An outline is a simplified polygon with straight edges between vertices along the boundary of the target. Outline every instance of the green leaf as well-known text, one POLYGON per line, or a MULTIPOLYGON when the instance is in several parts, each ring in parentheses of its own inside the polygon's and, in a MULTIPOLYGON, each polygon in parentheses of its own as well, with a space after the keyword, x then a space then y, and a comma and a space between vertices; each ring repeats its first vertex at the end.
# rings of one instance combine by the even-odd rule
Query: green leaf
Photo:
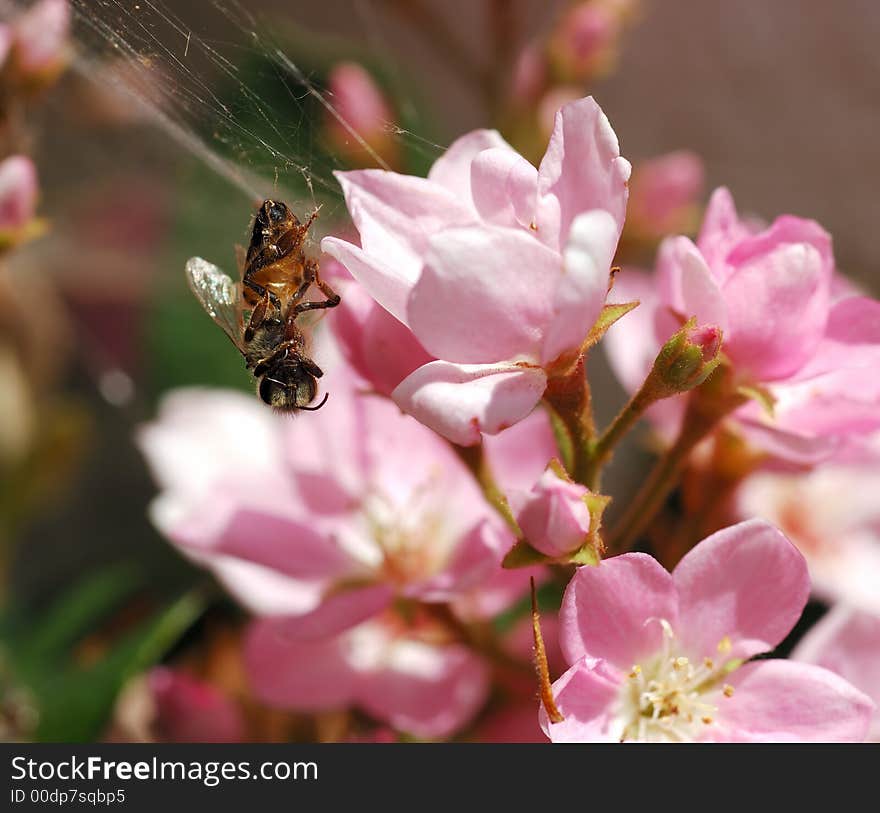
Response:
POLYGON ((36 698, 40 715, 35 738, 41 741, 85 741, 97 738, 107 723, 119 692, 130 679, 158 662, 202 613, 206 602, 202 592, 194 591, 183 596, 126 637, 98 663, 85 669, 70 668, 46 675, 30 687, 36 698))
POLYGON ((638 300, 626 303, 605 305, 595 323, 591 328, 582 348, 584 352, 598 343, 613 324, 640 304, 638 300))
POLYGON ((552 559, 534 548, 525 541, 519 540, 505 556, 502 562, 502 567, 509 569, 515 569, 552 561, 552 559))
POLYGON ((141 580, 134 568, 128 565, 120 565, 105 570, 79 583, 60 598, 29 632, 18 651, 26 660, 34 662, 44 662, 61 657, 76 640, 87 633, 110 611, 138 586, 141 580))

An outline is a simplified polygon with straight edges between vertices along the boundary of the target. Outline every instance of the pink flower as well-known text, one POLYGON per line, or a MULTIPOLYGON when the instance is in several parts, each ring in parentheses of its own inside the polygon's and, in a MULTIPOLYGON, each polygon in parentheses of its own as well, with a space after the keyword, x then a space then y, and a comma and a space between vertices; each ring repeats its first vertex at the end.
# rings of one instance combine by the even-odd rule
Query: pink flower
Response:
POLYGON ((407 627, 398 617, 386 613, 340 634, 307 640, 290 637, 289 626, 274 618, 253 622, 245 644, 245 662, 256 697, 270 705, 302 711, 319 711, 356 706, 397 730, 422 738, 445 738, 467 723, 484 703, 489 691, 489 668, 485 661, 462 644, 440 640, 430 630, 407 627))
POLYGON ((741 665, 743 661, 777 646, 798 620, 810 590, 804 558, 780 532, 764 522, 753 520, 727 528, 707 538, 686 555, 670 574, 651 557, 640 553, 624 554, 578 570, 566 590, 561 611, 561 646, 570 668, 553 684, 553 693, 564 720, 551 724, 542 708, 542 726, 552 741, 861 741, 865 736, 872 711, 872 701, 837 675, 818 667, 781 660, 762 660, 741 665))
POLYGON ((188 675, 183 671, 157 666, 148 673, 147 679, 155 710, 153 729, 158 740, 168 742, 233 742, 242 741, 246 735, 243 717, 238 707, 216 687, 188 675))
POLYGON ((342 631, 382 612, 395 598, 442 603, 461 597, 499 571, 501 558, 513 542, 512 535, 485 499, 469 471, 445 442, 381 397, 355 395, 349 369, 343 368, 322 378, 330 395, 327 405, 304 421, 275 416, 250 396, 183 390, 165 398, 157 421, 140 430, 139 442, 163 490, 151 509, 155 523, 187 556, 211 569, 239 600, 256 613, 283 617, 289 636, 312 639, 342 631))
POLYGON ((631 183, 631 192, 628 209, 627 234, 631 228, 639 235, 654 239, 673 233, 685 232, 696 227, 697 204, 703 190, 705 170, 701 158, 693 152, 683 150, 669 153, 641 163, 635 167, 631 183))
MULTIPOLYGON (((637 388, 662 342, 678 327, 680 319, 696 316, 699 322, 718 325, 724 333, 723 350, 743 384, 763 386, 773 401, 773 415, 755 401, 746 405, 735 414, 738 429, 758 446, 787 459, 808 463, 827 457, 851 434, 863 434, 880 427, 880 377, 864 374, 880 365, 880 303, 864 297, 832 298, 834 267, 830 237, 815 222, 784 215, 763 231, 739 219, 728 190, 721 188, 712 195, 696 245, 684 237, 670 238, 661 245, 656 276, 652 279, 629 272, 620 275, 614 292, 617 299, 639 298, 642 304, 622 328, 611 328, 606 345, 613 366, 627 389, 637 388)), ((667 431, 672 429, 681 415, 681 402, 663 407, 667 431)))
POLYGON ((394 114, 385 97, 369 73, 359 64, 352 62, 342 62, 334 65, 327 78, 327 85, 334 110, 338 116, 328 112, 326 116, 326 131, 333 145, 353 164, 360 165, 376 163, 364 143, 384 160, 393 165, 397 160, 397 144, 391 136, 388 127, 394 119, 394 114))
POLYGON ((587 542, 591 526, 590 510, 585 500, 592 493, 585 487, 559 476, 552 467, 548 467, 528 493, 519 495, 513 503, 516 513, 516 520, 526 539, 532 547, 552 558, 561 557, 576 551, 587 542))
POLYGON ((398 383, 391 396, 402 409, 455 443, 469 445, 479 442, 482 433, 495 434, 528 415, 543 395, 549 371, 575 357, 604 303, 609 269, 624 219, 629 164, 620 156, 616 136, 596 103, 590 97, 563 107, 539 170, 519 155, 495 131, 477 130, 457 140, 433 166, 427 179, 374 170, 337 173, 350 214, 360 233, 361 246, 331 236, 322 240, 322 249, 342 263, 377 302, 414 336, 407 352, 420 345, 430 358, 398 383))
POLYGON ((622 29, 621 11, 615 8, 615 3, 591 2, 581 2, 573 5, 563 16, 555 28, 548 44, 548 53, 552 62, 555 75, 568 82, 584 82, 607 69, 615 54, 615 48, 622 29))
POLYGON ((16 67, 22 73, 29 76, 52 74, 63 64, 70 32, 71 10, 67 0, 40 0, 13 22, 16 67))
POLYGON ((844 605, 838 605, 819 621, 800 641, 792 654, 792 659, 813 664, 831 670, 871 697, 875 704, 868 739, 880 743, 880 657, 880 615, 866 613, 844 605))
POLYGON ((14 155, 0 162, 0 240, 5 236, 8 240, 31 222, 35 213, 38 192, 37 171, 31 159, 21 155, 14 155))
POLYGON ((13 34, 10 26, 6 24, 0 24, 0 69, 4 65, 12 47, 13 41, 13 34))
POLYGON ((880 615, 880 500, 880 461, 841 462, 833 458, 809 473, 761 471, 750 476, 738 490, 737 509, 741 517, 761 517, 779 527, 799 549, 807 561, 814 592, 825 601, 841 601, 880 615))

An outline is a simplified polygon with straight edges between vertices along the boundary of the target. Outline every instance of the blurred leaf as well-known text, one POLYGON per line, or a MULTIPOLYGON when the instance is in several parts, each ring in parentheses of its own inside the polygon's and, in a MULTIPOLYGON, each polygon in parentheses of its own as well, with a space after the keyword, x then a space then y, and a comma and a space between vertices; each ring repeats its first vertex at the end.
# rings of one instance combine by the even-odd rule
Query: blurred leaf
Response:
POLYGON ((34 693, 39 710, 39 721, 35 738, 40 741, 71 742, 94 740, 99 737, 111 714, 118 694, 127 681, 159 661, 201 614, 205 607, 205 598, 200 592, 190 592, 127 636, 96 665, 85 669, 74 668, 43 676, 43 680, 30 687, 34 693))
POLYGON ((35 663, 61 657, 76 640, 93 630, 100 620, 138 587, 141 579, 131 565, 121 565, 107 569, 78 584, 59 600, 55 604, 29 633, 26 641, 22 641, 19 659, 35 663))

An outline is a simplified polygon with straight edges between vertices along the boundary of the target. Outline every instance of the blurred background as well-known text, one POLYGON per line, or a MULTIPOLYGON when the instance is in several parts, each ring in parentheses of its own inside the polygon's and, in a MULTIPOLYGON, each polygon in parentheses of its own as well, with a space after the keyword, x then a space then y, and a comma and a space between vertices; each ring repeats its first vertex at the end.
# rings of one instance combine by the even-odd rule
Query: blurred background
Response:
MULTIPOLYGON (((817 219, 832 233, 839 267, 870 292, 880 293, 880 231, 874 223, 880 156, 880 6, 867 0, 833 4, 817 0, 649 0, 606 3, 616 23, 572 45, 558 30, 572 3, 529 0, 387 0, 126 2, 122 0, 72 0, 70 32, 38 80, 25 86, 8 66, 2 101, 4 154, 27 153, 38 170, 40 232, 5 248, 0 276, 0 535, 3 551, 4 636, 10 651, 27 639, 31 650, 0 662, 8 735, 64 739, 103 737, 116 695, 131 675, 197 640, 236 611, 221 602, 205 617, 203 581, 150 526, 146 509, 156 490, 131 437, 137 425, 153 417, 160 395, 177 386, 222 385, 250 391, 252 385, 240 359, 186 290, 182 270, 187 257, 201 255, 231 271, 256 200, 278 194, 307 212, 320 204, 319 235, 348 228, 332 171, 376 164, 422 175, 451 140, 474 127, 494 126, 534 161, 544 152, 551 113, 566 99, 592 92, 613 123, 624 155, 636 165, 681 149, 693 153, 679 213, 683 232, 698 222, 694 212, 716 185, 728 185, 743 211, 769 220, 783 211, 817 219), (15 693, 23 684, 41 700, 39 731, 28 730, 26 706, 15 693), (88 701, 90 712, 73 720, 63 708, 88 701), (547 42, 560 38, 549 66, 547 42)), ((598 356, 593 371, 600 421, 611 416, 624 398, 598 356)), ((629 233, 627 262, 649 262, 655 235, 646 221, 629 233)), ((31 4, 1 1, 0 20, 13 26, 31 4)), ((631 456, 616 460, 615 478, 625 485, 631 456)))

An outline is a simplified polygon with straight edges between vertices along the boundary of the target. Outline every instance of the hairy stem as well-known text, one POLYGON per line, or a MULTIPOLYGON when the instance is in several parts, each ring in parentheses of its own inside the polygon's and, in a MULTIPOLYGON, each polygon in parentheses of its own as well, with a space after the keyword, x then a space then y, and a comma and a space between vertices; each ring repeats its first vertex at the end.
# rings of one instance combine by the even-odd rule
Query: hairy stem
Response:
POLYGON ((674 443, 659 460, 635 497, 621 520, 611 533, 607 542, 609 551, 618 553, 628 550, 633 546, 661 508, 666 498, 678 484, 682 470, 693 449, 714 430, 721 420, 749 399, 728 385, 730 377, 727 371, 720 369, 704 385, 691 393, 679 436, 674 443))
POLYGON ((593 440, 595 433, 591 393, 585 370, 585 357, 581 355, 571 369, 563 375, 550 378, 544 397, 545 401, 564 428, 570 445, 568 450, 560 449, 565 465, 574 480, 585 485, 591 464, 593 440))
POLYGON ((452 444, 453 448, 460 458, 470 470, 481 487, 484 495, 489 502, 506 522, 517 538, 521 537, 521 532, 506 497, 496 482, 492 471, 484 452, 483 444, 468 447, 464 447, 452 444))

